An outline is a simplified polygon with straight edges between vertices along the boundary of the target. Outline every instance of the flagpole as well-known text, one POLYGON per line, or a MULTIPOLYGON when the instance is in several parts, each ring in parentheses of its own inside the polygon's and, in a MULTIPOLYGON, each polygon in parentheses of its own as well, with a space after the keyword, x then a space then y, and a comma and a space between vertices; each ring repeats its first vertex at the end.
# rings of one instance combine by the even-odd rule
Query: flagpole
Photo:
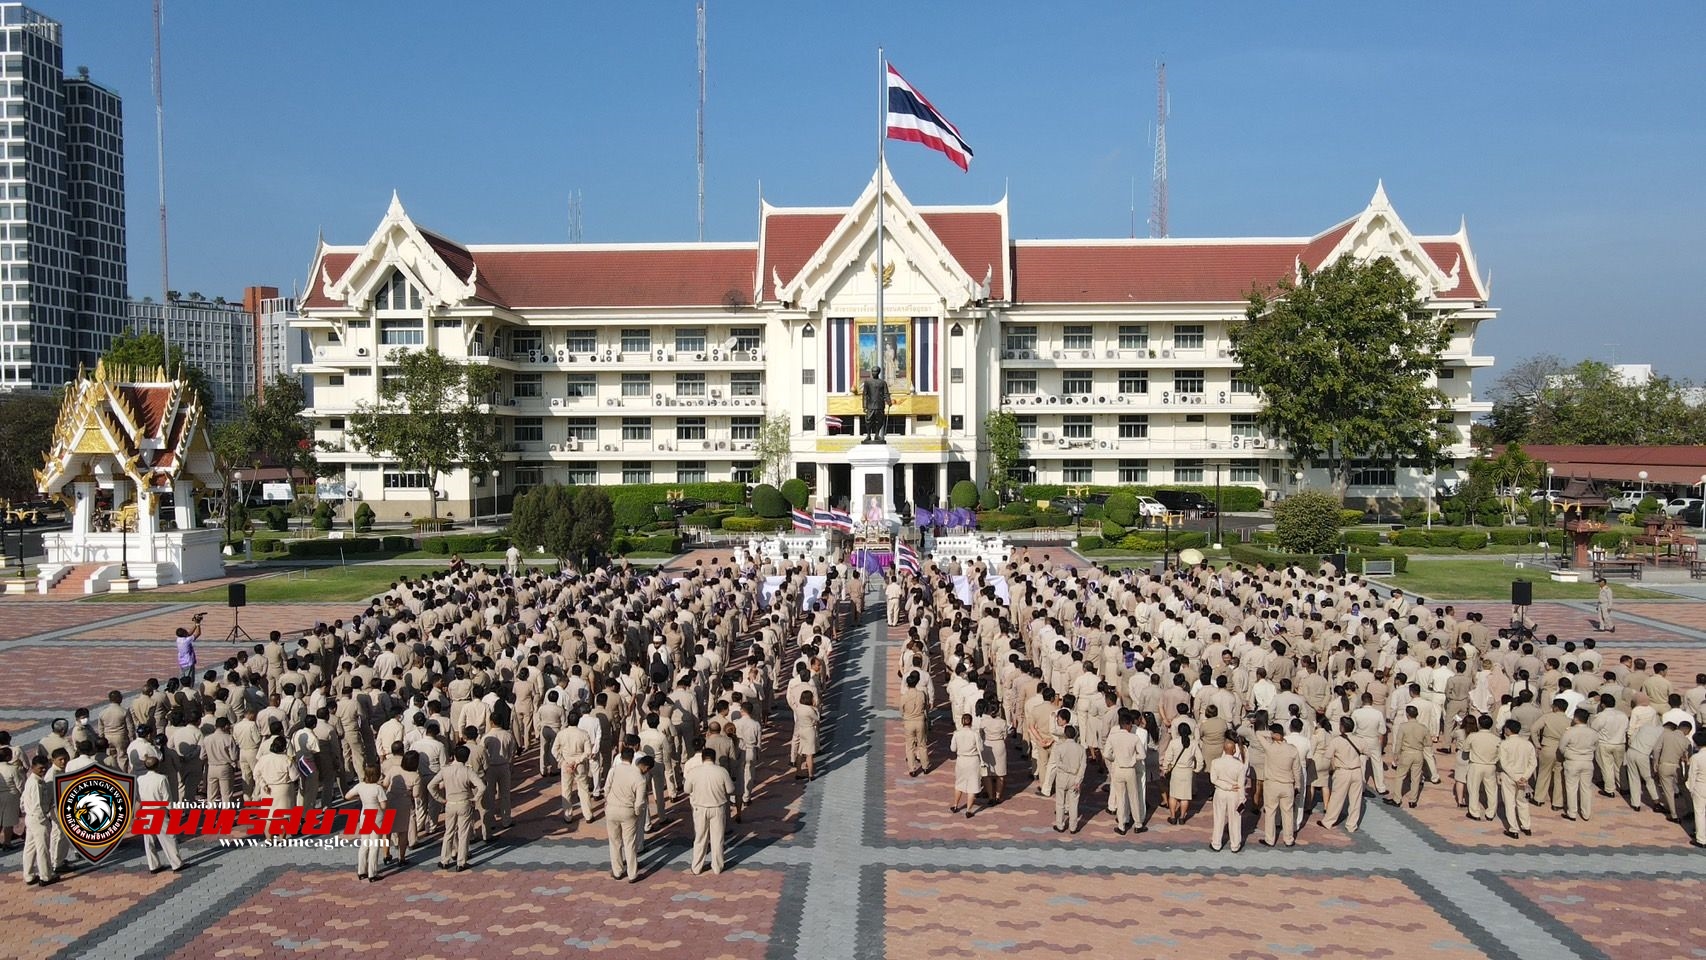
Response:
MULTIPOLYGON (((881 375, 885 347, 884 290, 884 238, 886 214, 886 137, 888 105, 887 67, 883 49, 879 44, 878 54, 879 64, 879 131, 878 140, 879 170, 876 243, 876 279, 878 283, 876 295, 876 319, 877 323, 876 346, 877 372, 881 375)), ((867 433, 873 432, 871 426, 866 425, 867 433)))

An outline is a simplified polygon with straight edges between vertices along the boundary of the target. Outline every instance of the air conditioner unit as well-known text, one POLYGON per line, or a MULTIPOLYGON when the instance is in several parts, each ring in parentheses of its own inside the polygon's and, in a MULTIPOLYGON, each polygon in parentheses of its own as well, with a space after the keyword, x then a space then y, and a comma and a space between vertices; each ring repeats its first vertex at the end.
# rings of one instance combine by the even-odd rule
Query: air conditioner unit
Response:
POLYGON ((612 348, 607 348, 604 355, 605 362, 613 362, 619 358, 619 357, 612 348))
POLYGON ((1046 403, 1051 405, 1055 404, 1059 402, 1059 398, 1053 395, 1049 395, 1046 400, 1046 403))
POLYGON ((709 392, 712 399, 721 399, 722 395, 722 389, 714 388, 709 392))
POLYGON ((722 356, 720 348, 712 348, 709 355, 709 359, 713 362, 721 362, 722 356))
POLYGON ((720 441, 720 440, 716 442, 716 450, 723 450, 727 449, 728 445, 726 441, 720 441))
POLYGON ((1195 405, 1202 405, 1205 401, 1205 395, 1198 393, 1200 394, 1193 394, 1191 402, 1195 405))
POLYGON ((577 438, 571 438, 563 445, 565 452, 579 452, 581 441, 577 438))
POLYGON ((1119 354, 1117 350, 1109 349, 1104 352, 1105 359, 1117 359, 1119 354))
POLYGON ((1231 438, 1230 444, 1232 449, 1241 449, 1241 440, 1237 435, 1231 438))
POLYGON ((565 398, 557 397, 550 398, 550 407, 554 409, 562 409, 566 404, 565 398))
POLYGON ((570 358, 568 352, 563 348, 559 348, 556 352, 556 359, 558 363, 569 362, 570 358))
POLYGON ((605 452, 615 452, 617 449, 617 444, 611 443, 606 443, 603 448, 605 452))
POLYGON ((358 347, 355 354, 359 357, 367 357, 369 353, 368 349, 364 347, 358 347))
POLYGON ((1090 396, 1086 394, 1082 394, 1078 396, 1077 401, 1080 405, 1089 405, 1092 401, 1090 396))
POLYGON ((1172 350, 1168 349, 1162 349, 1161 352, 1161 357, 1165 359, 1172 357, 1172 350))
POLYGON ((696 361, 704 361, 706 357, 705 353, 701 352, 697 352, 694 356, 696 361))
POLYGON ((1010 360, 1015 359, 1016 351, 1012 350, 1004 350, 1002 356, 1003 360, 1010 360))
POLYGON ((1080 352, 1080 359, 1085 360, 1091 360, 1094 352, 1090 350, 1084 350, 1080 352))
POLYGON ((540 362, 540 352, 536 349, 531 349, 528 353, 528 362, 537 364, 536 363, 540 362))
POLYGON ((1052 353, 1052 358, 1055 360, 1059 360, 1063 359, 1063 355, 1062 351, 1058 350, 1054 350, 1052 353))
POLYGON ((1040 434, 1040 438, 1043 443, 1049 443, 1054 441, 1055 437, 1053 431, 1044 431, 1040 434))
POLYGON ((1115 397, 1115 402, 1122 405, 1128 403, 1128 398, 1124 395, 1119 395, 1115 397))
POLYGON ((607 398, 607 406, 618 406, 618 398, 607 398))
POLYGON ((655 394, 654 397, 655 402, 659 405, 663 404, 665 400, 665 395, 660 391, 655 394))
POLYGON ((1170 393, 1164 390, 1161 396, 1161 402, 1164 404, 1168 404, 1171 402, 1170 397, 1170 393))
POLYGON ((662 362, 665 360, 666 356, 664 348, 660 347, 655 350, 655 360, 658 362, 662 362))
POLYGON ((1096 397, 1096 402, 1099 404, 1106 404, 1109 402, 1109 398, 1104 395, 1096 397))
POLYGON ((1220 447, 1220 443, 1217 441, 1210 441, 1209 445, 1209 449, 1214 450, 1218 450, 1220 447))
POLYGON ((554 453, 562 452, 563 446, 561 443, 551 443, 549 446, 549 450, 554 453))
POLYGON ((1073 445, 1072 441, 1063 436, 1057 442, 1057 447, 1060 449, 1070 449, 1073 445))
POLYGON ((1219 358, 1225 358, 1229 357, 1230 351, 1226 348, 1218 348, 1217 354, 1219 358))
POLYGON ((1110 442, 1107 440, 1101 440, 1098 444, 1099 448, 1104 450, 1110 448, 1110 442))
POLYGON ((326 357, 328 353, 328 349, 323 346, 315 348, 315 357, 322 359, 326 357))
POLYGON ((1262 449, 1266 447, 1267 443, 1265 439, 1257 438, 1250 440, 1248 445, 1250 449, 1262 449))

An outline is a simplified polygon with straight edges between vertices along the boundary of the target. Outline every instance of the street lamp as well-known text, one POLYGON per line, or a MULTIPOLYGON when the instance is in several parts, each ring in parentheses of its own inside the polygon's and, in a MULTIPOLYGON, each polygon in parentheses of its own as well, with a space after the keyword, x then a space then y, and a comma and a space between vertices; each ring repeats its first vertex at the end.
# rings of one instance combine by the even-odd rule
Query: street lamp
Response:
MULTIPOLYGON (((1706 474, 1701 475, 1702 501, 1702 533, 1706 535, 1706 474)), ((20 567, 22 562, 20 557, 20 567)))
POLYGON ((1638 472, 1638 477, 1640 481, 1640 500, 1644 502, 1645 496, 1645 484, 1649 474, 1645 469, 1638 472))
POLYGON ((493 525, 495 529, 498 524, 498 515, 499 511, 498 502, 498 486, 500 473, 498 469, 494 468, 491 472, 493 504, 493 525))
POLYGON ((1223 511, 1223 502, 1221 486, 1221 478, 1222 464, 1218 462, 1215 465, 1216 474, 1215 487, 1216 492, 1215 503, 1215 528, 1214 547, 1219 548, 1222 543, 1221 515, 1223 511))

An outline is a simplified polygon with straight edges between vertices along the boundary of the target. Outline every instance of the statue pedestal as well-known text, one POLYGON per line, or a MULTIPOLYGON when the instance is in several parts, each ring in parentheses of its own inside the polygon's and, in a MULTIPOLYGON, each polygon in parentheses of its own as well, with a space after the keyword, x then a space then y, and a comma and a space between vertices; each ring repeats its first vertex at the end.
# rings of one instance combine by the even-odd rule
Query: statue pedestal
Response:
POLYGON ((851 470, 851 491, 849 511, 856 523, 865 521, 872 497, 879 498, 884 518, 895 518, 896 510, 893 495, 893 467, 900 462, 900 453, 886 443, 863 443, 850 449, 846 454, 851 470))

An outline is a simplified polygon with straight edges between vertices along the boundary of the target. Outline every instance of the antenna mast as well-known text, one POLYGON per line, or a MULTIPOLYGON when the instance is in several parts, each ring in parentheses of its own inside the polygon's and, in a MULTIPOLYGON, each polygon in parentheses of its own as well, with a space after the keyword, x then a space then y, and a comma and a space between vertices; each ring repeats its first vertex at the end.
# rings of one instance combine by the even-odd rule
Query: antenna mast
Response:
POLYGON ((696 5, 697 21, 697 64, 698 86, 696 146, 697 152, 697 235, 700 242, 705 240, 705 147, 704 143, 705 123, 707 58, 706 27, 706 0, 698 0, 696 5))
POLYGON ((167 216, 162 69, 162 0, 153 0, 153 43, 152 81, 156 112, 156 123, 160 248, 161 291, 163 308, 162 320, 163 363, 168 376, 172 376, 169 345, 170 331, 166 319, 169 311, 168 226, 167 216))
POLYGON ((569 197, 568 208, 568 226, 569 242, 574 243, 580 243, 583 239, 583 196, 581 190, 577 188, 569 197))
POLYGON ((1166 88, 1166 75, 1165 62, 1160 62, 1157 68, 1157 110, 1152 178, 1152 207, 1150 217, 1151 237, 1168 237, 1168 182, 1165 126, 1169 110, 1169 104, 1166 88))

